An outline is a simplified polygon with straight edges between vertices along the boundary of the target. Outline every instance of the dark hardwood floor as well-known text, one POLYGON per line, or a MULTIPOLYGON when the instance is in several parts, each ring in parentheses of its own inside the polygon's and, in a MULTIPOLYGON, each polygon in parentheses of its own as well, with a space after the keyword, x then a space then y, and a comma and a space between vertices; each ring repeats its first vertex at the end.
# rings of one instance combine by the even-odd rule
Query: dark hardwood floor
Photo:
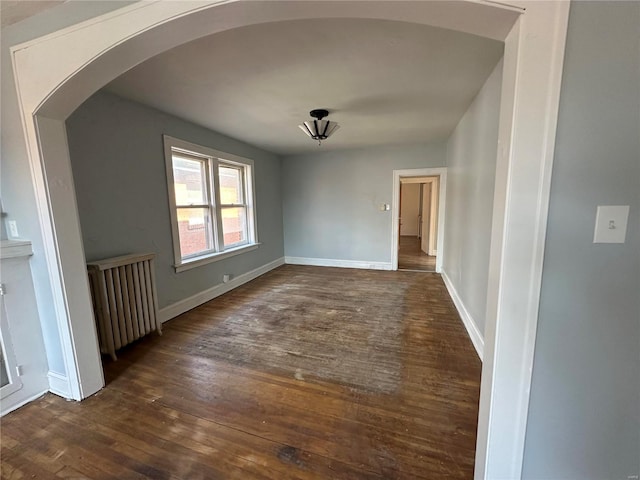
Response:
POLYGON ((414 236, 400 236, 399 247, 398 268, 406 270, 415 270, 433 272, 435 271, 436 261, 436 257, 428 255, 421 250, 420 239, 414 236))
POLYGON ((162 337, 150 336, 118 352, 118 362, 105 359, 106 388, 83 402, 69 402, 50 394, 2 418, 2 478, 193 479, 472 479, 481 364, 438 274, 385 272, 286 265, 164 324, 162 337))

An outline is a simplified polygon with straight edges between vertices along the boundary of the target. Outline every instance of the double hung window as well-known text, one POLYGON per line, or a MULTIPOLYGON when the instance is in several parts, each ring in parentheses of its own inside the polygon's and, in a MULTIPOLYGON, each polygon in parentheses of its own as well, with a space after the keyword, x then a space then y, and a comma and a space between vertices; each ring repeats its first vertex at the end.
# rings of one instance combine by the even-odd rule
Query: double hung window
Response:
POLYGON ((175 262, 176 270, 180 271, 257 247, 254 211, 253 178, 253 164, 251 160, 179 140, 168 136, 164 136, 165 155, 172 224, 175 262))

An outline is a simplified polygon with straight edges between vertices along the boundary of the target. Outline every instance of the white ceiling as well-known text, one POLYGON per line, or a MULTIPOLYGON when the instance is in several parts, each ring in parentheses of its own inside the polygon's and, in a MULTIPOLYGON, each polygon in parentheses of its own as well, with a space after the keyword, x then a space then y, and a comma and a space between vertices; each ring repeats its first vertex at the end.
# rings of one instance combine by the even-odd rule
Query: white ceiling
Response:
POLYGON ((43 11, 57 6, 65 2, 67 0, 0 0, 0 26, 5 27, 21 21, 37 14, 43 11))
POLYGON ((331 138, 323 142, 323 149, 350 148, 376 145, 440 141, 448 137, 501 57, 503 49, 501 42, 448 30, 403 22, 353 19, 322 19, 264 24, 241 28, 209 36, 171 50, 144 62, 106 86, 109 91, 183 118, 275 153, 290 154, 318 150, 317 143, 305 135, 296 125, 309 118, 308 112, 316 107, 330 110, 329 118, 342 126, 331 138))

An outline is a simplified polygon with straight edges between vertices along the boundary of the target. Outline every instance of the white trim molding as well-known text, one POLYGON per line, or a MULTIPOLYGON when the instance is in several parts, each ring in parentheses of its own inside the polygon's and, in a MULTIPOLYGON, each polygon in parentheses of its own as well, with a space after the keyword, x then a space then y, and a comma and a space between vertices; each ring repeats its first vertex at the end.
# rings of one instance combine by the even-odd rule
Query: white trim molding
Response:
POLYGON ((501 479, 521 479, 536 337, 550 188, 566 37, 570 5, 569 1, 550 1, 510 0, 511 4, 526 8, 505 39, 497 157, 484 336, 485 341, 480 396, 474 479, 478 480, 501 479))
POLYGON ((0 416, 3 416, 14 411, 31 402, 39 398, 48 393, 48 390, 43 390, 15 404, 10 404, 6 402, 2 402, 0 409, 0 416))
POLYGON ((32 242, 25 240, 2 240, 0 244, 0 258, 4 259, 26 257, 33 255, 32 242))
POLYGON ((275 260, 253 270, 237 276, 226 283, 219 284, 168 306, 159 309, 158 314, 159 319, 163 323, 205 303, 246 283, 284 264, 285 260, 283 256, 275 260))
POLYGON ((363 269, 376 270, 391 270, 391 264, 387 262, 367 261, 344 260, 338 259, 313 258, 301 257, 292 257, 288 256, 284 258, 286 264, 302 265, 328 267, 363 269))
POLYGON ((462 299, 455 288, 452 282, 444 269, 441 273, 442 279, 457 310, 478 355, 481 361, 483 361, 484 349, 484 338, 478 327, 476 322, 467 309, 462 299))
POLYGON ((66 375, 63 375, 57 372, 49 371, 47 375, 49 383, 49 390, 50 392, 67 399, 69 399, 73 397, 69 380, 66 375))
POLYGON ((444 240, 444 232, 446 211, 445 207, 446 201, 446 183, 447 167, 434 167, 432 168, 406 169, 393 170, 392 210, 391 243, 391 270, 398 270, 398 247, 400 208, 400 180, 404 177, 439 177, 438 211, 437 239, 436 262, 435 272, 441 273, 445 249, 444 240))
POLYGON ((181 264, 173 266, 177 274, 187 270, 207 264, 222 260, 234 256, 250 252, 259 248, 260 242, 247 245, 243 245, 239 247, 220 252, 212 253, 183 261, 181 264))

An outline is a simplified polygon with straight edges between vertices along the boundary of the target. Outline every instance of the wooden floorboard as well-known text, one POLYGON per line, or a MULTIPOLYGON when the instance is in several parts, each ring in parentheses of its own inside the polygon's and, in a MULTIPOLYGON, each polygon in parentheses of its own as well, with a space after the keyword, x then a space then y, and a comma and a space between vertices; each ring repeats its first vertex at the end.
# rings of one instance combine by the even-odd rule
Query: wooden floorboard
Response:
POLYGON ((162 336, 150 336, 118 352, 118 362, 105 359, 106 388, 83 402, 69 402, 50 394, 2 418, 2 478, 179 479, 472 479, 481 364, 438 274, 371 271, 286 265, 164 324, 162 336))
POLYGON ((434 272, 436 265, 436 257, 428 254, 421 250, 421 242, 420 238, 413 236, 401 236, 399 242, 398 268, 402 270, 413 270, 434 272))

